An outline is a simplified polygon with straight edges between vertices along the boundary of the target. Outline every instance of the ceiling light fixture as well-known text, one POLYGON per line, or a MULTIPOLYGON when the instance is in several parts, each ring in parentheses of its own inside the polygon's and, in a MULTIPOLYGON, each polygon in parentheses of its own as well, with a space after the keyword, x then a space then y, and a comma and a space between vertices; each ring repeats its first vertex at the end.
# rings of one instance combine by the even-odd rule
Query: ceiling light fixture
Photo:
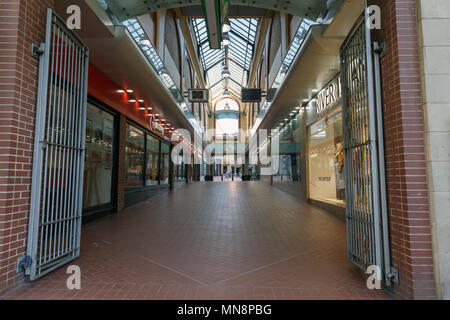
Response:
POLYGON ((147 46, 151 46, 151 41, 147 39, 143 39, 145 40, 141 40, 140 43, 142 45, 147 46))
POLYGON ((231 39, 228 33, 224 33, 222 39, 223 39, 222 44, 225 46, 229 46, 231 42, 231 39))
POLYGON ((231 27, 230 23, 228 19, 227 18, 223 24, 223 25, 222 29, 223 33, 227 33, 231 31, 231 27))
POLYGON ((222 76, 226 78, 228 78, 232 75, 231 74, 228 68, 226 66, 222 72, 222 76))

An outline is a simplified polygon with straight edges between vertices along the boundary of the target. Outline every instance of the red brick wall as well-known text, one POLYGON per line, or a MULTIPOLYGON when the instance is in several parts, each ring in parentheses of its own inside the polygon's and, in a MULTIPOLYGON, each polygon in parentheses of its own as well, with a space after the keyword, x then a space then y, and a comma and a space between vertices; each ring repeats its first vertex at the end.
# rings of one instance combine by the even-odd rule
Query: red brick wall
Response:
POLYGON ((380 6, 382 10, 382 29, 375 34, 375 40, 386 43, 387 51, 381 62, 382 66, 383 98, 387 184, 391 239, 392 263, 399 269, 400 283, 394 287, 394 292, 404 298, 429 299, 437 298, 433 272, 432 243, 428 200, 424 137, 424 118, 421 102, 422 92, 420 82, 419 57, 416 18, 416 0, 372 0, 371 2, 380 6))
POLYGON ((19 283, 23 278, 22 274, 16 272, 17 262, 26 252, 29 206, 30 201, 32 162, 34 138, 35 111, 37 96, 38 62, 31 55, 31 43, 41 43, 45 38, 46 9, 53 6, 53 0, 1 0, 0 5, 0 292, 19 283))

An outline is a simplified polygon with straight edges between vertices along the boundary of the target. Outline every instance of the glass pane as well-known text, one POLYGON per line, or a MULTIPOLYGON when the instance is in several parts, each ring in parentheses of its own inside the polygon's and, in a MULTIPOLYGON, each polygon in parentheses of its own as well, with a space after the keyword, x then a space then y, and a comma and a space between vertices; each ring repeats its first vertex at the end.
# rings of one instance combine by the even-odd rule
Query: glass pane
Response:
POLYGON ((345 206, 344 162, 342 118, 340 109, 332 114, 315 123, 309 129, 309 173, 310 199, 326 202, 337 205, 345 206))
POLYGON ((170 151, 170 146, 162 142, 161 147, 161 184, 169 184, 169 171, 170 151))
POLYGON ((144 132, 140 130, 129 124, 127 124, 126 149, 126 169, 127 186, 130 187, 143 186, 143 182, 144 150, 144 142, 145 144, 144 132))
POLYGON ((146 186, 154 185, 158 185, 158 180, 159 158, 159 140, 147 134, 147 156, 146 179, 146 186))
POLYGON ((111 202, 112 178, 113 158, 114 134, 114 117, 110 114, 88 103, 87 108, 86 133, 86 150, 85 155, 83 208, 106 204, 111 202))

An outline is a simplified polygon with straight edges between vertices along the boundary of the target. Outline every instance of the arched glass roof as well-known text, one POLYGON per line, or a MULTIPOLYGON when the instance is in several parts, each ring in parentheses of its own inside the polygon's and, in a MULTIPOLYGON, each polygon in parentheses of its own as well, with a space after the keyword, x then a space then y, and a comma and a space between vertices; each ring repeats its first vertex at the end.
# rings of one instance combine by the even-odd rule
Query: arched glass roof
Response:
POLYGON ((198 51, 205 75, 206 81, 213 101, 221 96, 227 87, 231 94, 240 100, 241 96, 241 88, 247 86, 248 78, 251 64, 255 51, 255 42, 257 30, 259 26, 260 20, 253 18, 232 18, 230 21, 231 30, 229 33, 231 41, 230 45, 221 49, 211 49, 209 45, 205 19, 190 19, 194 31, 198 47, 198 51), (225 65, 227 65, 231 75, 227 78, 222 77, 222 71, 225 65))

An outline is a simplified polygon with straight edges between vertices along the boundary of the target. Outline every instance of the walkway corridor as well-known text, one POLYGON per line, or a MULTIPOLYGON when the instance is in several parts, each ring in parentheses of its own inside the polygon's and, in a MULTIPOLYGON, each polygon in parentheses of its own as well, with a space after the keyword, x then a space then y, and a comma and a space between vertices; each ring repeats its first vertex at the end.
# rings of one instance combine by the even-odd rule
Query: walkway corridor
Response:
POLYGON ((290 196, 267 185, 256 182, 207 183, 203 182, 183 185, 174 192, 159 196, 116 215, 109 216, 83 226, 80 258, 72 263, 80 266, 82 273, 82 290, 69 291, 66 287, 66 266, 32 284, 27 284, 2 297, 9 299, 361 299, 388 299, 383 293, 370 291, 365 288, 365 277, 360 271, 346 260, 345 223, 321 210, 302 203, 290 196))

